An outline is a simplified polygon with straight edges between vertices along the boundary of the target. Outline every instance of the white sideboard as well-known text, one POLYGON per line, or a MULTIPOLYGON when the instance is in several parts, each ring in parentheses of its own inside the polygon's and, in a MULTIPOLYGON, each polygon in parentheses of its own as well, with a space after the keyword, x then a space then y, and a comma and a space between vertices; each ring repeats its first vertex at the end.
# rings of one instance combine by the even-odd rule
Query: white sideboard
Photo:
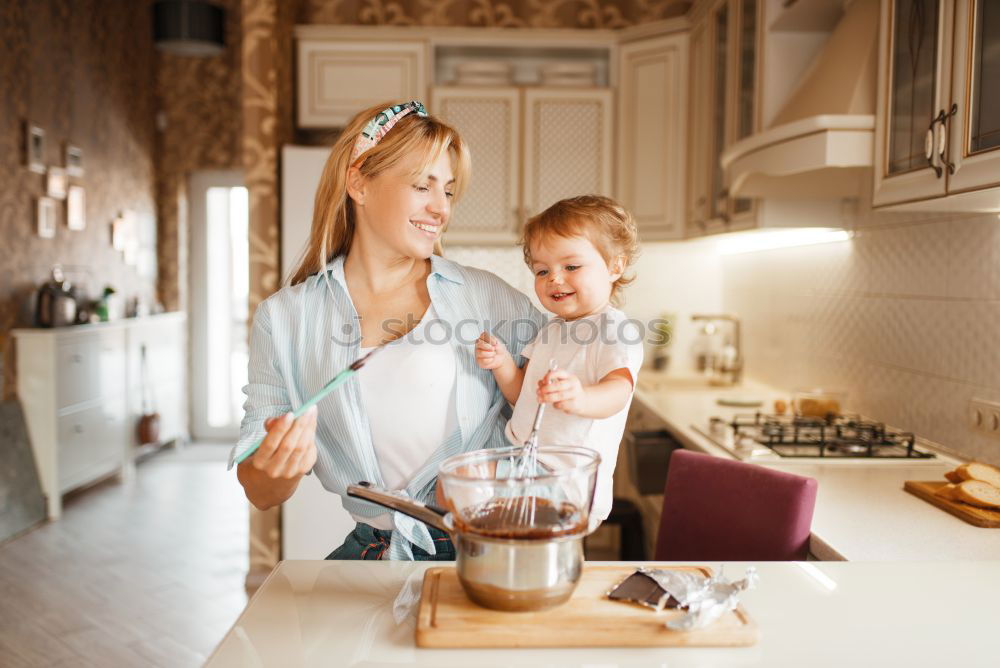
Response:
POLYGON ((116 472, 127 473, 138 450, 137 425, 142 412, 142 376, 141 349, 146 348, 148 382, 155 400, 154 407, 160 415, 160 443, 188 438, 188 415, 186 386, 187 350, 186 316, 182 313, 168 313, 108 323, 49 329, 19 329, 12 331, 16 341, 17 391, 22 404, 47 506, 48 519, 59 518, 63 493, 116 472))

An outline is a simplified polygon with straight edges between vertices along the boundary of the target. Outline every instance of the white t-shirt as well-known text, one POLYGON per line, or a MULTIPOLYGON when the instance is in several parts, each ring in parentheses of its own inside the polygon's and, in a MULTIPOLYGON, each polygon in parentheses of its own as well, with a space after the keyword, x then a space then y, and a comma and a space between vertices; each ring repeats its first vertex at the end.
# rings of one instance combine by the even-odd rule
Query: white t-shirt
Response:
MULTIPOLYGON (((432 304, 411 332, 386 346, 384 350, 366 362, 363 373, 358 374, 363 402, 370 426, 372 443, 387 490, 402 490, 437 449, 458 428, 456 408, 456 361, 453 348, 435 328, 440 327, 432 304)), ((363 522, 379 529, 392 530, 391 512, 371 518, 353 516, 356 521, 363 522)), ((362 356, 372 348, 361 348, 362 356)))
MULTIPOLYGON (((522 388, 506 430, 508 441, 521 446, 530 433, 538 405, 536 388, 539 381, 548 371, 550 358, 556 361, 559 369, 569 371, 578 377, 583 385, 594 385, 615 369, 625 368, 630 371, 634 387, 643 359, 642 332, 619 310, 609 306, 599 313, 572 321, 554 318, 543 327, 532 343, 525 347, 521 354, 528 359, 522 388)), ((631 394, 626 404, 616 415, 603 419, 590 419, 567 414, 550 405, 546 409, 540 427, 538 445, 581 445, 595 450, 602 456, 591 515, 591 528, 610 514, 613 495, 613 473, 631 399, 631 394)))

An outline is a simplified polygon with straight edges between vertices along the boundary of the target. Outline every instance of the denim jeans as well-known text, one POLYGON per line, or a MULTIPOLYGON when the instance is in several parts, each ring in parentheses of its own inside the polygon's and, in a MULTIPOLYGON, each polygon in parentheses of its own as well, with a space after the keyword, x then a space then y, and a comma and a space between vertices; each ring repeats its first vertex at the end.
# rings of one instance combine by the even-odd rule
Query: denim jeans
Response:
MULTIPOLYGON (((325 558, 329 560, 380 560, 388 550, 393 531, 376 529, 366 524, 358 523, 355 528, 346 538, 343 544, 325 558)), ((432 555, 414 544, 412 550, 415 561, 455 561, 455 549, 447 534, 433 527, 427 526, 428 530, 435 544, 436 554, 432 555)))

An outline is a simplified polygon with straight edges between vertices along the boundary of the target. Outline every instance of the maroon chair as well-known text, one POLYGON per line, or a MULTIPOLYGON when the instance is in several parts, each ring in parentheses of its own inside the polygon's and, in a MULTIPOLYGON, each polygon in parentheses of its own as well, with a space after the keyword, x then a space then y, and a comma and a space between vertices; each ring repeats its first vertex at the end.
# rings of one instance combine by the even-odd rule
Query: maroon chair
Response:
POLYGON ((769 561, 802 560, 806 558, 817 491, 817 480, 737 461, 678 449, 670 458, 655 559, 670 561, 769 561))

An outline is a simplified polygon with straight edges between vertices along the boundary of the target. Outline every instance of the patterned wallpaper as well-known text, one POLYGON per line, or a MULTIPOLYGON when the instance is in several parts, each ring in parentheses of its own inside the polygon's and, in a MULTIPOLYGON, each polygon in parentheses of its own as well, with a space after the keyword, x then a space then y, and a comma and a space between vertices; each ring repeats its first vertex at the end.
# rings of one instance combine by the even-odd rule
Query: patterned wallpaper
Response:
POLYGON ((686 12, 691 3, 684 0, 515 0, 504 2, 487 0, 304 0, 298 19, 299 23, 449 26, 466 26, 528 28, 597 28, 614 29, 680 15, 686 12))
POLYGON ((4 396, 11 396, 14 387, 13 352, 8 335, 11 328, 30 323, 28 304, 34 289, 47 278, 52 264, 63 263, 70 278, 94 296, 108 283, 127 296, 138 295, 155 299, 155 280, 144 277, 111 247, 110 222, 122 209, 134 210, 145 227, 151 230, 155 214, 154 157, 155 134, 153 89, 150 82, 155 73, 155 57, 149 28, 151 19, 148 5, 135 6, 127 0, 18 0, 0 3, 0 145, 0 237, 4 242, 0 261, 0 347, 3 351, 4 396), (86 229, 73 232, 66 227, 64 203, 60 207, 55 239, 42 239, 35 232, 35 200, 44 193, 45 178, 24 167, 23 124, 26 120, 46 130, 45 164, 64 167, 63 144, 69 141, 83 150, 86 176, 70 181, 84 186, 86 194, 86 229))
POLYGON ((156 152, 157 169, 156 192, 158 217, 159 297, 168 310, 182 309, 186 306, 187 266, 185 198, 187 178, 192 171, 207 169, 237 169, 242 167, 241 68, 242 0, 214 0, 226 10, 226 50, 218 56, 193 58, 157 51, 156 94, 155 100, 158 126, 156 152))

